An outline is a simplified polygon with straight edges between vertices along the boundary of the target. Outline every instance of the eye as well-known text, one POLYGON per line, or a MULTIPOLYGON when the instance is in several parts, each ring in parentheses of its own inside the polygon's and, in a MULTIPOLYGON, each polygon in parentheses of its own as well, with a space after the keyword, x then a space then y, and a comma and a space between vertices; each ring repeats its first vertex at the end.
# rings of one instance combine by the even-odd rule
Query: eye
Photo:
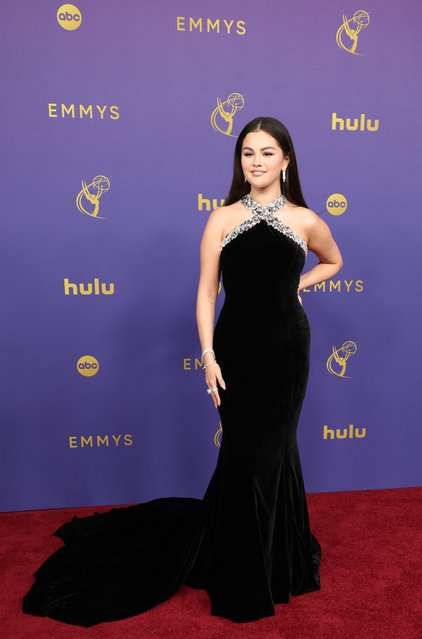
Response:
POLYGON ((274 154, 270 152, 265 152, 264 155, 272 156, 274 154))
POLYGON ((244 152, 244 156, 248 156, 253 155, 249 152, 244 152))

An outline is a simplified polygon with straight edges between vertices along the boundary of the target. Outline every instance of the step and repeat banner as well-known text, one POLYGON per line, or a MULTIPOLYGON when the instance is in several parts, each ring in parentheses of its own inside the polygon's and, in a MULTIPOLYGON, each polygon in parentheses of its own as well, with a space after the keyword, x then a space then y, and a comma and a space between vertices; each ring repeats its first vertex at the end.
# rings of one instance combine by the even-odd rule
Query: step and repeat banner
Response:
MULTIPOLYGON (((2 511, 141 502, 161 496, 203 496, 216 464, 222 433, 218 412, 206 392, 195 313, 200 241, 210 211, 223 203, 230 185, 236 137, 247 122, 259 115, 279 118, 292 134, 306 204, 326 221, 343 255, 344 266, 334 278, 302 291, 303 305, 311 326, 311 371, 298 431, 306 491, 315 492, 420 486, 420 323, 421 309, 420 114, 421 4, 405 0, 398 7, 374 0, 360 6, 346 0, 265 0, 259 3, 230 0, 80 1, 75 5, 43 0, 21 0, 2 6, 1 176, 2 180, 1 284, 1 507, 2 511)), ((318 257, 309 251, 304 272, 316 265, 318 257)), ((224 288, 218 295, 216 319, 224 300, 224 288)))

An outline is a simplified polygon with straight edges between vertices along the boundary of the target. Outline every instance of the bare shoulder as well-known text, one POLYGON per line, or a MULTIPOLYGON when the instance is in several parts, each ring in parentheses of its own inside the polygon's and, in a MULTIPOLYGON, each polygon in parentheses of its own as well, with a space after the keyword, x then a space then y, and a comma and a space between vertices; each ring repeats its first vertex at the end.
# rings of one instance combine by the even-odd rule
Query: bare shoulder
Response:
POLYGON ((294 211, 295 217, 308 236, 309 238, 316 234, 324 234, 330 233, 328 224, 322 219, 320 215, 311 209, 302 206, 292 205, 292 211, 294 211))
POLYGON ((213 232, 217 232, 223 228, 226 222, 227 216, 226 207, 222 206, 223 207, 218 207, 212 210, 208 217, 206 225, 206 231, 208 232, 212 231, 213 232))
POLYGON ((290 203, 292 211, 299 221, 305 225, 310 227, 318 223, 321 219, 317 213, 311 209, 301 206, 290 203))
POLYGON ((229 205, 226 205, 219 207, 216 208, 209 214, 215 217, 221 217, 226 216, 234 211, 242 210, 244 208, 238 203, 240 202, 236 202, 229 205))
POLYGON ((228 222, 232 218, 233 214, 239 210, 239 206, 237 202, 230 205, 218 207, 213 210, 209 215, 207 223, 207 227, 211 227, 213 229, 218 229, 221 231, 226 227, 228 222))
POLYGON ((305 207, 297 206, 296 211, 297 215, 307 236, 307 246, 311 250, 323 261, 342 264, 342 258, 338 247, 332 235, 329 225, 314 211, 305 207))

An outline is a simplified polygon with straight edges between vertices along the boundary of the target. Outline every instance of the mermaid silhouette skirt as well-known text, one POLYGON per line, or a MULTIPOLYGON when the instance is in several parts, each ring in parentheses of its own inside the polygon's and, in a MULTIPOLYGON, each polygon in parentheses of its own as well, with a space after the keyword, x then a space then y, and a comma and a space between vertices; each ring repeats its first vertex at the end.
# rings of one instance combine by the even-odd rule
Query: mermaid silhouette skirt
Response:
POLYGON ((211 603, 211 613, 238 622, 248 622, 275 614, 274 603, 288 603, 291 597, 320 589, 319 569, 321 558, 321 546, 311 533, 296 433, 309 375, 310 329, 307 317, 297 297, 297 288, 308 250, 303 240, 271 214, 254 214, 225 237, 222 245, 221 266, 225 299, 215 327, 213 345, 227 388, 219 387, 222 434, 217 464, 203 499, 166 497, 82 518, 75 517, 54 532, 65 544, 49 557, 34 575, 36 581, 23 599, 23 612, 86 627, 139 614, 166 600, 183 585, 207 590, 211 603))

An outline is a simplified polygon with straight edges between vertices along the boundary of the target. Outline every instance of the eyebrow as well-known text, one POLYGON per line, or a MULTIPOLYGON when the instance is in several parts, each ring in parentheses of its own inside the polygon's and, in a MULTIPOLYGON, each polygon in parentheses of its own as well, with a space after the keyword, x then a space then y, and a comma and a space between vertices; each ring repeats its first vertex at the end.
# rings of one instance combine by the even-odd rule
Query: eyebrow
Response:
MULTIPOLYGON (((262 151, 266 149, 271 149, 276 150, 275 147, 269 146, 265 147, 264 147, 260 149, 262 151)), ((243 150, 248 149, 252 151, 254 150, 250 147, 245 146, 244 148, 243 146, 243 150)))

